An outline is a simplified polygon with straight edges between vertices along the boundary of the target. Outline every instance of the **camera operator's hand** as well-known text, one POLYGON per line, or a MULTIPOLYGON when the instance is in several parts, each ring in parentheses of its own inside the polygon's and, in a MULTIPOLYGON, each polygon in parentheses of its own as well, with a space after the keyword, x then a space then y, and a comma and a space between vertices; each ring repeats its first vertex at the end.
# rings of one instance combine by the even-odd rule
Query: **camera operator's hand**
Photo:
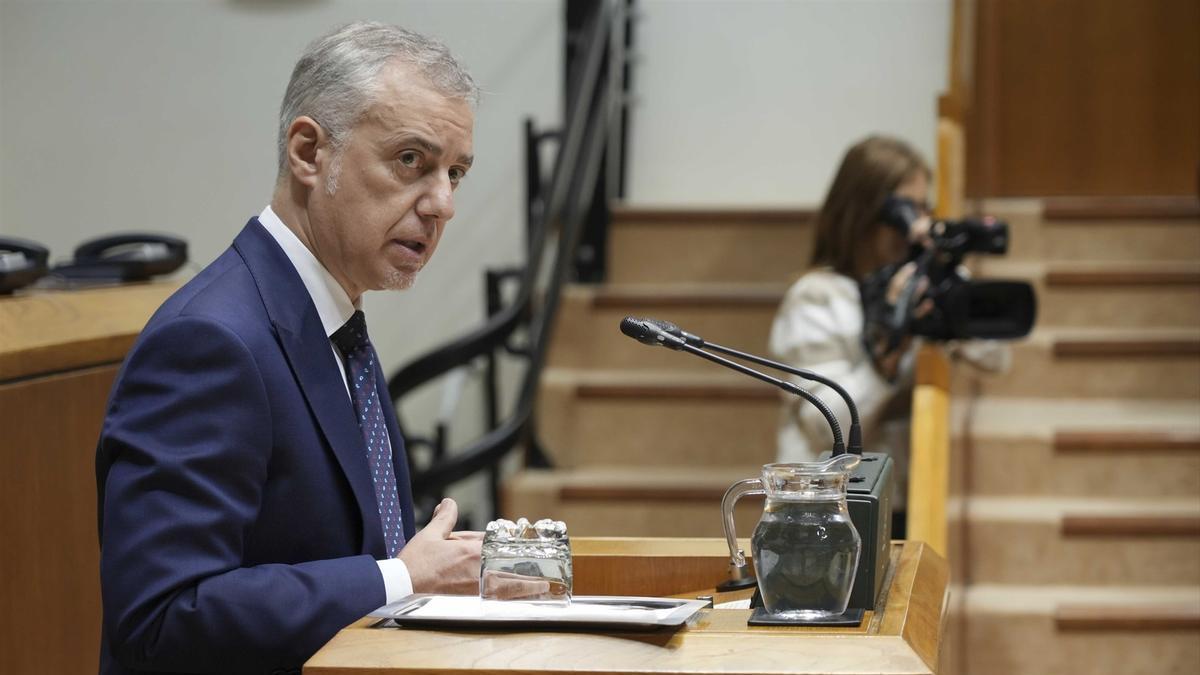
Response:
MULTIPOLYGON (((911 346, 912 336, 904 336, 893 349, 888 350, 886 338, 875 342, 873 358, 878 370, 887 380, 893 380, 896 376, 901 359, 911 346)), ((889 282, 885 298, 888 304, 893 307, 900 301, 904 291, 916 272, 915 262, 909 262, 898 269, 889 282)), ((912 313, 913 319, 919 319, 929 314, 933 307, 932 301, 926 298, 919 303, 912 313)), ((928 278, 922 277, 916 281, 915 297, 922 297, 928 289, 928 278)))
POLYGON ((427 593, 471 594, 479 591, 479 582, 482 533, 464 531, 454 532, 453 528, 458 518, 457 504, 451 499, 446 498, 436 507, 431 522, 406 544, 397 557, 404 561, 411 579, 414 592, 427 593))
POLYGON ((911 223, 908 232, 908 238, 911 243, 920 243, 926 248, 930 248, 933 243, 931 232, 933 221, 929 215, 923 215, 911 223))

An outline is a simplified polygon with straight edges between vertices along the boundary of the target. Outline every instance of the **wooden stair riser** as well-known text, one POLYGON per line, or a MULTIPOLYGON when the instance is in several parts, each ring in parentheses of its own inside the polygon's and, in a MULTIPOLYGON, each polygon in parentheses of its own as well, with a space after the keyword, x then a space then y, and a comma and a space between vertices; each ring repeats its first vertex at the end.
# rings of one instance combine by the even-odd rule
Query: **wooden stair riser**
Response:
POLYGON ((1036 290, 1038 305, 1036 327, 1107 328, 1137 328, 1154 327, 1173 328, 1200 327, 1200 285, 1135 286, 1131 285, 1063 286, 1046 286, 1043 282, 1036 290))
POLYGON ((786 282, 809 265, 812 241, 811 225, 803 222, 773 223, 736 222, 683 224, 642 222, 614 224, 610 229, 610 260, 607 280, 612 283, 744 282, 786 282))
POLYGON ((1007 212, 1000 209, 991 213, 1010 224, 1010 247, 1005 257, 1012 260, 1077 261, 1194 261, 1200 258, 1200 222, 1193 220, 1157 220, 1135 219, 1076 221, 1062 220, 1047 221, 1036 211, 1007 212))
POLYGON ((779 408, 778 399, 769 391, 757 398, 723 398, 715 396, 669 398, 653 394, 642 396, 581 395, 576 385, 544 383, 540 397, 539 433, 544 445, 552 453, 556 466, 571 467, 594 465, 632 466, 641 465, 700 465, 707 466, 760 464, 772 461, 775 455, 775 432, 779 408))
POLYGON ((1089 675, 1128 675, 1132 673, 1147 673, 1189 675, 1200 671, 1200 630, 1173 630, 1140 632, 1110 631, 1061 632, 1052 616, 1041 614, 1015 614, 968 610, 964 621, 966 634, 963 647, 968 667, 963 675, 1061 675, 1065 673, 1085 673, 1089 675))
POLYGON ((983 496, 1008 496, 1027 495, 1081 497, 1108 494, 1136 498, 1159 497, 1200 497, 1200 451, 1175 450, 1166 448, 1117 451, 1056 451, 1050 438, 990 438, 979 434, 968 444, 958 440, 955 445, 971 449, 967 465, 969 473, 968 483, 971 494, 983 496))
POLYGON ((992 520, 971 515, 968 506, 967 549, 971 583, 1034 585, 1061 584, 1097 586, 1129 586, 1200 585, 1200 536, 1082 536, 1065 534, 1060 521, 992 520))
POLYGON ((636 303, 624 306, 596 307, 588 300, 581 298, 564 298, 548 360, 550 366, 570 368, 621 368, 723 372, 721 367, 693 356, 640 344, 620 333, 620 321, 627 316, 648 317, 671 321, 688 331, 725 346, 753 353, 765 354, 772 318, 777 308, 775 304, 684 306, 674 303, 636 303))
POLYGON ((1178 354, 1127 356, 1118 355, 1072 356, 1055 355, 1053 346, 1043 341, 1032 340, 1013 344, 1013 369, 1007 374, 980 376, 966 368, 955 368, 952 389, 956 392, 972 391, 972 380, 978 380, 981 393, 986 396, 1047 398, 1062 397, 1079 397, 1159 399, 1193 399, 1200 395, 1200 355, 1186 353, 1178 354))
MULTIPOLYGON (((704 537, 724 537, 719 499, 691 499, 678 501, 621 497, 598 499, 564 497, 559 489, 538 489, 510 483, 503 488, 504 513, 517 517, 551 516, 566 523, 572 536, 704 537)), ((738 537, 750 537, 762 513, 762 502, 751 497, 739 501, 734 514, 738 537)), ((665 486, 672 481, 668 472, 661 477, 665 486)))
MULTIPOLYGON (((572 368, 649 368, 665 370, 714 371, 720 367, 686 354, 672 354, 642 345, 619 333, 620 321, 627 316, 649 317, 667 320, 710 341, 747 352, 766 355, 771 325, 778 306, 768 291, 752 301, 680 301, 664 296, 661 300, 637 299, 626 303, 594 299, 590 293, 578 292, 565 295, 548 361, 552 366, 572 368)), ((1038 329, 1102 327, 1120 329, 1160 328, 1173 329, 1200 328, 1200 287, 1185 285, 1159 286, 1098 287, 1066 287, 1040 292, 1038 329)), ((1024 362, 1024 354, 1048 351, 1048 347, 1036 341, 1013 341, 1017 371, 1035 375, 1046 371, 1042 362, 1049 354, 1039 354, 1035 367, 1024 362)))
MULTIPOLYGON (((610 259, 608 275, 609 283, 787 282, 809 266, 812 242, 812 223, 806 219, 769 217, 761 220, 714 218, 697 214, 693 217, 669 221, 639 220, 616 222, 610 229, 610 259)), ((1194 261, 1200 258, 1200 222, 1184 220, 1161 221, 1138 219, 1091 221, 1044 220, 1038 211, 999 212, 993 214, 1010 223, 1010 249, 1005 256, 987 257, 1015 260, 1128 261, 1194 261)))

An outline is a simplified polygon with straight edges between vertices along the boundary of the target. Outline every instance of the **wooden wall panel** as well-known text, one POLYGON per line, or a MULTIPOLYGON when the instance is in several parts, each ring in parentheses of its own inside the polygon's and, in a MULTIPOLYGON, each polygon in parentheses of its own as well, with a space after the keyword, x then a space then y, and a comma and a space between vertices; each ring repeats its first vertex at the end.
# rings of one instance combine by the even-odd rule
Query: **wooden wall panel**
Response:
POLYGON ((1200 3, 1195 0, 978 0, 976 18, 975 80, 968 115, 969 195, 976 197, 1071 195, 1195 195, 1200 185, 1200 3))
POLYGON ((0 458, 5 474, 0 489, 0 673, 18 675, 48 673, 95 673, 98 665, 101 618, 94 456, 107 397, 119 366, 113 365, 0 385, 0 426, 3 430, 0 458))

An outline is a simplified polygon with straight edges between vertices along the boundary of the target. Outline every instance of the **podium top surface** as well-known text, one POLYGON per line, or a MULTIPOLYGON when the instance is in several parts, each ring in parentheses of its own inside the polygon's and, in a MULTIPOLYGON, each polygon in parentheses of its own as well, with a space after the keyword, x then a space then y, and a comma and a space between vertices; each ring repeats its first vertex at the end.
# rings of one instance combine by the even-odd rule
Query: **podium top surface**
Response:
POLYGON ((67 370, 120 362, 152 314, 181 285, 176 280, 72 290, 36 290, 0 298, 0 382, 67 370))
MULTIPOLYGON (((875 610, 868 611, 861 626, 850 628, 787 627, 748 627, 749 609, 706 609, 699 612, 681 629, 650 632, 463 630, 432 630, 409 628, 374 628, 375 620, 364 618, 342 631, 307 663, 303 672, 314 675, 361 675, 365 673, 533 673, 650 674, 654 673, 905 674, 936 673, 948 594, 948 569, 944 560, 922 542, 893 542, 885 586, 875 610)), ((576 593, 585 594, 675 595, 682 598, 714 594, 712 587, 724 578, 728 556, 723 539, 617 539, 587 538, 573 541, 576 593), (644 591, 670 582, 688 584, 703 576, 708 584, 685 586, 672 593, 644 591)), ((746 592, 717 595, 717 603, 750 595, 746 592)))

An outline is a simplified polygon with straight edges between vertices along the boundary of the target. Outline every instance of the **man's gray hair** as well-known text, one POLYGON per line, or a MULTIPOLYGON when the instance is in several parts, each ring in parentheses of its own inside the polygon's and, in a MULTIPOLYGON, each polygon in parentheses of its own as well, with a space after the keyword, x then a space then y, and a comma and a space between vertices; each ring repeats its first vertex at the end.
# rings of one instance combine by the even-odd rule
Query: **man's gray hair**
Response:
POLYGON ((310 116, 328 133, 335 150, 342 148, 352 128, 371 105, 378 90, 377 77, 384 66, 394 59, 412 66, 436 89, 448 97, 461 99, 474 106, 478 99, 478 87, 462 65, 457 62, 442 42, 396 26, 375 22, 355 22, 338 28, 310 44, 295 65, 281 106, 278 131, 279 177, 287 175, 288 165, 286 146, 288 130, 293 121, 300 116, 310 116))

